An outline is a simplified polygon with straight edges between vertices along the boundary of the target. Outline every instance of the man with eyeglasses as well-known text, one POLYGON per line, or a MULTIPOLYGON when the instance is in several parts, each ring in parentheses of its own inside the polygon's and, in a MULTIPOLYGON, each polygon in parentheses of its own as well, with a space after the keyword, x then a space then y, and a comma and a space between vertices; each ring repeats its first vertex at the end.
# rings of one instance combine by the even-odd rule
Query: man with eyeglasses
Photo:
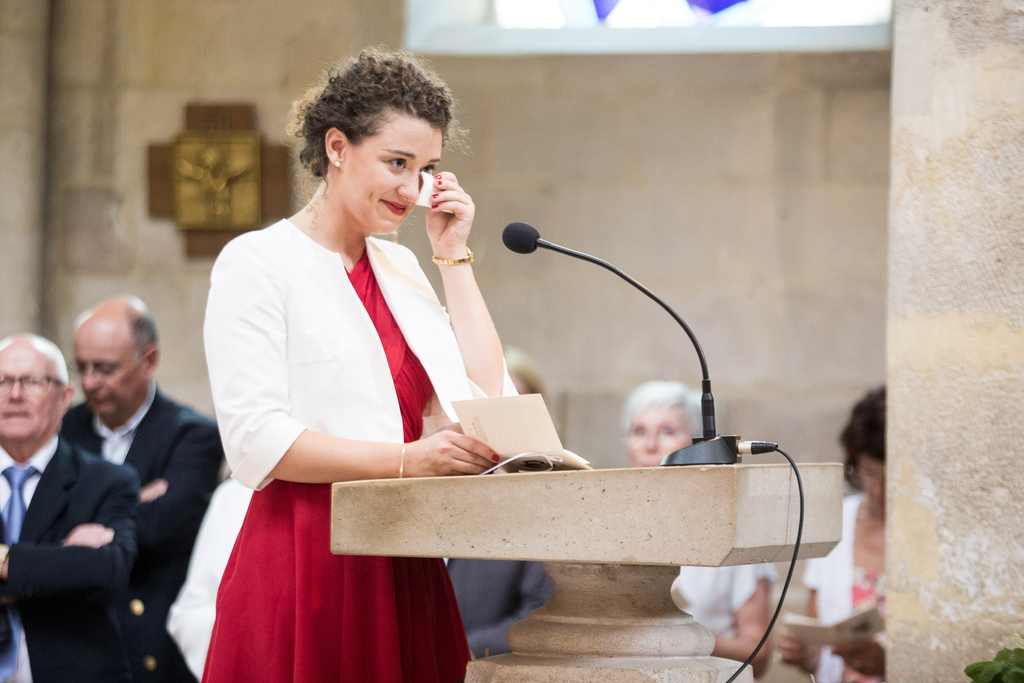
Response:
POLYGON ((167 398, 157 388, 155 379, 160 357, 156 324, 146 305, 134 296, 104 301, 78 317, 74 340, 75 363, 86 402, 67 411, 61 434, 70 441, 99 454, 106 460, 136 470, 142 483, 138 520, 139 553, 127 591, 118 600, 118 611, 135 683, 195 682, 166 628, 167 613, 184 581, 192 548, 207 505, 218 481, 223 452, 215 422, 167 398))
POLYGON ((58 437, 61 420, 73 397, 63 356, 54 343, 32 334, 0 340, 0 505, 2 509, 3 543, 0 547, 0 680, 21 683, 108 682, 129 683, 131 672, 114 608, 115 597, 126 588, 137 549, 135 521, 139 486, 136 472, 112 465, 58 437))

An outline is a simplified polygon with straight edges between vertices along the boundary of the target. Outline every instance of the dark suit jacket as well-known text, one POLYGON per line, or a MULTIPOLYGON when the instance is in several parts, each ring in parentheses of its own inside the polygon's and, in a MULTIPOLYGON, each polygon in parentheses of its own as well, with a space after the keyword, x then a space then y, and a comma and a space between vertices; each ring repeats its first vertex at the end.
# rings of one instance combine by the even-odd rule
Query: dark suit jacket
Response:
POLYGON ((447 563, 472 653, 477 658, 483 658, 487 649, 491 656, 508 653, 507 631, 516 622, 526 618, 531 611, 540 607, 550 598, 554 587, 550 578, 545 572, 541 562, 462 559, 450 558, 447 563))
POLYGON ((0 581, 0 596, 16 600, 24 627, 34 683, 94 682, 99 683, 131 682, 131 673, 114 609, 114 599, 126 587, 136 553, 135 516, 138 503, 138 478, 133 471, 107 463, 60 438, 57 451, 42 474, 25 515, 19 541, 10 547, 7 582, 0 581), (61 542, 76 525, 95 522, 115 530, 114 541, 100 548, 62 547, 61 542))
MULTIPOLYGON (((137 472, 143 486, 160 477, 168 481, 168 492, 154 501, 139 505, 138 526, 139 556, 132 571, 128 589, 119 597, 117 606, 135 683, 191 682, 195 680, 166 630, 167 613, 184 581, 193 544, 211 495, 217 484, 223 452, 216 423, 187 407, 174 403, 157 391, 150 409, 139 424, 125 463, 137 472)), ((86 403, 67 411, 61 435, 93 452, 101 452, 102 440, 93 429, 93 414, 86 403)))

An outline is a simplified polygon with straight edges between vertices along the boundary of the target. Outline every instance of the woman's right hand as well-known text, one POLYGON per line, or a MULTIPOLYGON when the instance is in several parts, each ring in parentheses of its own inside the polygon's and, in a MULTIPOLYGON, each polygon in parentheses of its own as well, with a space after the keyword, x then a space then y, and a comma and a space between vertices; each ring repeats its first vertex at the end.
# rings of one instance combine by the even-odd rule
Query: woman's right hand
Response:
POLYGON ((783 662, 799 667, 809 673, 816 671, 820 649, 816 648, 810 648, 783 632, 778 635, 776 644, 778 652, 783 662))
POLYGON ((419 440, 406 445, 404 476, 413 477, 443 476, 465 474, 480 474, 496 464, 498 457, 494 450, 478 439, 447 429, 442 429, 419 440))

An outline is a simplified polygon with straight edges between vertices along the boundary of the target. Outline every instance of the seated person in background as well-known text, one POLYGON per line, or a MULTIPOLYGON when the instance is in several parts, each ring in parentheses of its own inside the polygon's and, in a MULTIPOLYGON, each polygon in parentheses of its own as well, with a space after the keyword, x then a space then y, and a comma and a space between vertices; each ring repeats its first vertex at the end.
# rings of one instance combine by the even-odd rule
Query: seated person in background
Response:
POLYGON ((168 615, 167 629, 181 652, 189 669, 197 679, 201 679, 216 617, 216 599, 221 579, 245 516, 253 491, 230 477, 221 484, 214 493, 198 534, 184 584, 168 615))
POLYGON ((166 398, 156 387, 155 378, 161 353, 154 319, 143 302, 132 296, 103 302, 79 316, 74 339, 75 360, 86 401, 67 412, 61 433, 67 440, 102 456, 107 461, 136 470, 142 483, 138 516, 138 555, 128 588, 118 601, 118 611, 135 683, 189 683, 194 679, 166 631, 167 612, 184 580, 194 540, 212 493, 217 484, 223 452, 217 426, 212 420, 166 398))
MULTIPOLYGON (((682 567, 671 589, 674 602, 715 634, 714 656, 744 662, 763 637, 771 618, 770 598, 777 573, 772 565, 746 565, 731 567, 682 567)), ((692 443, 692 436, 701 426, 700 394, 677 382, 648 382, 636 388, 627 399, 622 418, 631 466, 657 467, 665 456, 692 443)), ((764 676, 770 661, 771 643, 770 639, 751 663, 754 677, 764 676)))
POLYGON ((0 547, 0 680, 41 683, 127 683, 133 680, 114 609, 114 599, 126 587, 136 552, 135 520, 139 487, 136 472, 107 463, 58 437, 61 420, 73 397, 64 356, 52 342, 34 335, 21 335, 0 341, 0 496, 3 518, 3 543, 0 547))
MULTIPOLYGON (((846 455, 847 482, 858 492, 843 501, 843 539, 826 557, 807 560, 803 581, 809 589, 808 614, 826 624, 833 624, 848 618, 854 612, 877 607, 884 618, 885 596, 885 529, 886 507, 885 491, 886 471, 885 457, 886 391, 884 387, 868 393, 853 409, 850 419, 840 438, 846 455)), ((783 660, 814 674, 818 683, 881 683, 885 668, 885 648, 879 639, 853 641, 828 648, 806 646, 786 635, 779 637, 779 650, 783 660)))
MULTIPOLYGON (((504 560, 450 559, 446 560, 473 658, 509 653, 507 631, 514 623, 527 617, 529 612, 542 606, 552 594, 553 585, 540 562, 504 560)), ((525 352, 513 347, 507 347, 504 352, 509 374, 519 394, 545 394, 543 382, 534 362, 525 352)))
POLYGON ((554 591, 551 579, 543 570, 541 562, 506 560, 457 559, 451 557, 447 563, 472 654, 475 659, 511 652, 507 642, 507 632, 513 624, 527 617, 531 611, 542 606, 554 591))

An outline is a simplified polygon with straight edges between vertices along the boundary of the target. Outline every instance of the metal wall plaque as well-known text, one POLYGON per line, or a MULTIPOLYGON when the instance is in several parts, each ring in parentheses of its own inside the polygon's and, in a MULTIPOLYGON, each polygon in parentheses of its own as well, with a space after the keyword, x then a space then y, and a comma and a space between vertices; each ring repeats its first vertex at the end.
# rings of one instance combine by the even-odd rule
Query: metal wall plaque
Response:
POLYGON ((258 226, 261 221, 260 135, 254 131, 222 131, 188 131, 177 136, 174 143, 173 166, 174 205, 176 224, 185 229, 202 230, 243 229, 258 226))

